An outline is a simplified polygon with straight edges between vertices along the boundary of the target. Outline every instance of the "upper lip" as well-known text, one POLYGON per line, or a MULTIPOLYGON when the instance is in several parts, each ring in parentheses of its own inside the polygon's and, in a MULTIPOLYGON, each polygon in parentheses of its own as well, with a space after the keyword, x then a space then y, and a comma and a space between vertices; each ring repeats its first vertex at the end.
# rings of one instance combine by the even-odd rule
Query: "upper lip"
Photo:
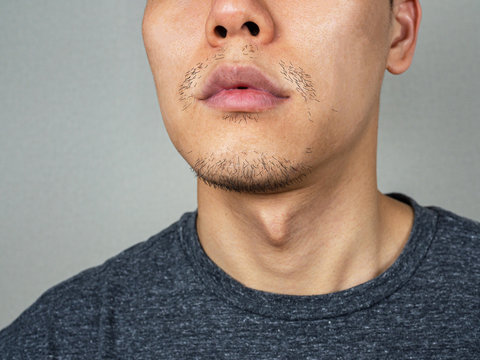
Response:
POLYGON ((240 87, 246 87, 267 92, 279 98, 288 98, 285 90, 273 80, 261 71, 255 67, 250 65, 221 65, 214 70, 206 79, 201 89, 199 97, 201 100, 205 100, 224 90, 234 89, 240 87))

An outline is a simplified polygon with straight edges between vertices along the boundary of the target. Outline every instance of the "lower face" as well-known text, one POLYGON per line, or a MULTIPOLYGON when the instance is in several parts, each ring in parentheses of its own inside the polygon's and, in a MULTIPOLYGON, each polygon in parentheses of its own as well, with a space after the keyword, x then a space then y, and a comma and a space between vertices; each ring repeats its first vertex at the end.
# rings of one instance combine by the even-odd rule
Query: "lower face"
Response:
POLYGON ((267 43, 255 43, 255 38, 248 35, 225 40, 221 46, 212 46, 206 39, 205 30, 208 16, 215 1, 148 0, 143 25, 144 41, 155 82, 163 120, 173 144, 200 178, 210 185, 233 191, 259 193, 284 191, 317 181, 321 169, 327 164, 352 154, 372 154, 356 148, 376 120, 381 85, 388 53, 389 5, 368 0, 328 0, 324 1, 308 0, 291 5, 288 0, 263 1, 266 11, 273 20, 275 37, 267 43), (241 111, 216 107, 198 97, 199 89, 208 75, 219 66, 226 63, 255 66, 286 89, 289 97, 268 105, 241 111))

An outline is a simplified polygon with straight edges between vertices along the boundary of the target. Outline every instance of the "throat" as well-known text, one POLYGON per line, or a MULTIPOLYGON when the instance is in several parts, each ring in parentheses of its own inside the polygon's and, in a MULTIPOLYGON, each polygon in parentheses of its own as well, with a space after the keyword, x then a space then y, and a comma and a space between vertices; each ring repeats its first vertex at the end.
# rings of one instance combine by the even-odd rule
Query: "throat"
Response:
POLYGON ((293 239, 298 238, 298 230, 295 228, 299 225, 294 219, 294 217, 290 216, 283 212, 270 214, 263 213, 255 219, 255 228, 259 237, 265 245, 270 247, 274 250, 281 251, 287 251, 292 247, 293 239))
MULTIPOLYGON (((371 279, 386 268, 398 255, 398 243, 391 244, 393 249, 386 253, 382 238, 399 238, 391 234, 385 234, 383 229, 391 229, 389 225, 382 226, 376 194, 363 199, 358 195, 339 197, 316 197, 314 193, 285 193, 273 195, 254 195, 231 193, 223 193, 206 186, 199 188, 199 209, 197 221, 197 229, 201 244, 209 258, 233 278, 250 288, 270 292, 297 295, 322 294, 346 289, 371 279)), ((400 218, 396 213, 388 218, 400 218)), ((391 212, 383 209, 384 216, 391 212)))

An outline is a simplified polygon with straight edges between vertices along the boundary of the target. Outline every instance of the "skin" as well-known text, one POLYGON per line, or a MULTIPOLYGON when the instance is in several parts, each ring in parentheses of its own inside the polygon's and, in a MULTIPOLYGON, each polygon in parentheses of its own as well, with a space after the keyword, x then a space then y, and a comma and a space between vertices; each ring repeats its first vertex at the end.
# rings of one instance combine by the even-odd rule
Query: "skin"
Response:
POLYGON ((419 0, 395 0, 392 9, 388 1, 354 0, 305 0, 294 4, 286 0, 181 0, 148 0, 143 21, 144 42, 157 89, 158 99, 165 125, 173 144, 198 175, 198 208, 197 229, 202 247, 210 258, 228 274, 248 287, 269 292, 296 295, 323 294, 346 289, 370 280, 382 273, 396 260, 408 239, 413 223, 413 210, 408 206, 378 192, 376 170, 377 134, 380 92, 385 70, 398 75, 407 70, 413 58, 421 15, 419 0), (225 112, 207 107, 198 95, 206 78, 220 64, 253 64, 274 80, 288 95, 288 100, 274 109, 257 112, 225 112), (257 24, 261 32, 254 37, 245 25, 248 20, 257 24), (218 25, 227 29, 227 37, 221 37, 215 29, 218 25))

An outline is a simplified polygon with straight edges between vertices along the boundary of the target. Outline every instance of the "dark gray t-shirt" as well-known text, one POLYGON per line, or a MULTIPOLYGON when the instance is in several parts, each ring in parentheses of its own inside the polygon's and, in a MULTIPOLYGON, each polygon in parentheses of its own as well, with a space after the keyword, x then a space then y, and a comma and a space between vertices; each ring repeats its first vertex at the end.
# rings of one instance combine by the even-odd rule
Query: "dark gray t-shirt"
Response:
POLYGON ((411 199, 399 194, 390 194, 414 207, 415 221, 409 240, 400 256, 388 270, 372 280, 344 291, 324 295, 304 296, 274 294, 248 288, 229 276, 208 257, 199 243, 195 227, 196 213, 186 213, 179 221, 147 241, 136 245, 97 267, 87 270, 49 290, 12 324, 0 333, 0 359, 303 359, 476 359, 480 357, 479 286, 480 224, 436 207, 421 207, 411 199))

